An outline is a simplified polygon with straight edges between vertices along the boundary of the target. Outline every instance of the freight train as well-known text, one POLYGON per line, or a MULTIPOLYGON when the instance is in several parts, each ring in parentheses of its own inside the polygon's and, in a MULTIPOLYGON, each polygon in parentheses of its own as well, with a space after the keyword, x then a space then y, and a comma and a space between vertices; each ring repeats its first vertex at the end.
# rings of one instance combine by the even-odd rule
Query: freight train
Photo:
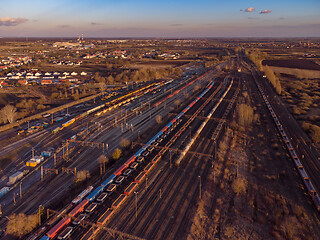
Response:
MULTIPOLYGON (((196 99, 185 108, 160 131, 152 138, 140 149, 121 166, 112 174, 99 186, 95 189, 84 199, 78 204, 62 219, 47 232, 46 235, 41 238, 41 240, 45 240, 52 239, 57 236, 58 233, 67 226, 68 226, 72 219, 78 215, 82 212, 87 208, 91 208, 94 203, 92 203, 100 197, 106 190, 109 194, 111 190, 114 191, 114 183, 118 183, 123 181, 127 177, 123 173, 128 169, 135 169, 137 165, 141 163, 148 154, 147 153, 151 152, 150 147, 157 142, 161 142, 182 120, 183 115, 197 102, 213 87, 214 83, 215 82, 211 82, 206 88, 196 99)), ((160 158, 159 156, 148 164, 140 174, 135 178, 134 182, 125 189, 124 194, 121 194, 113 203, 109 209, 99 218, 97 222, 99 225, 103 225, 112 215, 115 210, 125 201, 127 196, 134 190, 138 183, 142 180, 146 173, 150 171, 154 165, 160 158)), ((99 229, 95 229, 91 234, 95 234, 99 229)))
MULTIPOLYGON (((88 110, 85 112, 76 116, 76 117, 71 119, 64 123, 59 127, 55 128, 52 132, 54 134, 58 133, 60 131, 64 128, 69 126, 75 122, 76 121, 86 116, 95 112, 97 112, 95 116, 98 116, 109 111, 121 106, 133 100, 138 96, 154 89, 156 88, 154 86, 151 90, 147 88, 149 88, 156 84, 156 85, 160 86, 159 83, 153 83, 144 87, 132 92, 125 95, 119 97, 109 102, 100 105, 88 110), (106 106, 107 108, 101 111, 98 110, 105 108, 106 106), (146 89, 148 89, 144 92, 142 92, 146 89), (129 97, 132 95, 131 99, 129 97)), ((63 118, 59 118, 60 122, 63 118)))
POLYGON ((294 163, 297 170, 308 192, 312 198, 314 204, 317 210, 320 211, 320 197, 318 193, 314 187, 300 160, 293 147, 283 127, 275 113, 264 92, 261 86, 257 81, 255 78, 255 80, 256 84, 269 111, 284 142, 294 163))

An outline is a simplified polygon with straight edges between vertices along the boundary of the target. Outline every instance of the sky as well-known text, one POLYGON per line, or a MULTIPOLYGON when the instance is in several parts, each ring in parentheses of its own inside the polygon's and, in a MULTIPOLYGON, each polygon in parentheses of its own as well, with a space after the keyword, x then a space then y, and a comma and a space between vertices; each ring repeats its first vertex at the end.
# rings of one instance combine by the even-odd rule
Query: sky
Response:
POLYGON ((320 37, 320 0, 206 0, 163 0, 159 1, 155 0, 62 0, 0 0, 0 37, 77 37, 83 33, 85 37, 123 38, 127 37, 140 38, 156 37, 163 38, 225 37, 320 37))

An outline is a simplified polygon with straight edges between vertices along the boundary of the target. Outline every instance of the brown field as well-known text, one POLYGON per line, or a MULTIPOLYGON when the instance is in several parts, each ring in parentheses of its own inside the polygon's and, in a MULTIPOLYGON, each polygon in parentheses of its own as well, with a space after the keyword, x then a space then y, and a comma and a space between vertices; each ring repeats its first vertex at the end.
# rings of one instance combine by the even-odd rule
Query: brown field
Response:
POLYGON ((312 60, 298 59, 283 59, 279 60, 263 60, 261 64, 266 65, 278 67, 291 68, 303 69, 312 70, 319 70, 320 72, 320 66, 313 61, 312 60))
POLYGON ((279 67, 271 66, 271 68, 274 72, 279 73, 291 75, 296 76, 296 77, 301 79, 304 78, 320 78, 320 71, 314 70, 301 69, 295 68, 291 68, 279 67))
POLYGON ((145 60, 147 61, 141 60, 128 65, 127 67, 130 68, 134 69, 149 68, 164 68, 180 66, 186 64, 190 62, 189 60, 145 60))

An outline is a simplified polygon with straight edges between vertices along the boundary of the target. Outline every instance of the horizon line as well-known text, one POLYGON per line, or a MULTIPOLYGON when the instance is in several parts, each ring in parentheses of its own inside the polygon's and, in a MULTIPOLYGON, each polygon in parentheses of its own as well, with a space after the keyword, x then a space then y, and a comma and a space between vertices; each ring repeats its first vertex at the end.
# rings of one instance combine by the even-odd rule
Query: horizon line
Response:
MULTIPOLYGON (((152 39, 173 40, 186 40, 205 39, 301 39, 316 38, 320 38, 320 36, 309 36, 303 37, 299 36, 295 37, 266 37, 268 36, 260 37, 239 37, 233 36, 235 37, 87 37, 84 39, 91 39, 89 40, 100 39, 108 39, 112 40, 123 39, 127 39, 148 40, 152 39)), ((12 36, 8 37, 0 37, 0 39, 52 39, 77 39, 80 37, 53 37, 35 36, 31 37, 27 36, 24 37, 20 36, 12 36)))

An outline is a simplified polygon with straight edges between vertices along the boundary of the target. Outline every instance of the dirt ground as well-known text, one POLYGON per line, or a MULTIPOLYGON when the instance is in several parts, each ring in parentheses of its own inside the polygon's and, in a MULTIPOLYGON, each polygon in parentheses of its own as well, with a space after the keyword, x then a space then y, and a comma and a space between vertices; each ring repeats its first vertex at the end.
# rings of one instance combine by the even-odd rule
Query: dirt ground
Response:
POLYGON ((274 60, 263 60, 261 64, 266 65, 278 67, 291 68, 303 69, 314 70, 320 70, 320 66, 313 61, 314 60, 298 59, 276 59, 278 60, 272 59, 274 60))
POLYGON ((256 240, 275 239, 320 239, 320 227, 319 216, 312 204, 311 199, 307 194, 296 170, 277 133, 275 126, 263 105, 255 100, 255 113, 259 113, 259 119, 249 127, 239 127, 236 122, 233 122, 220 143, 214 168, 208 178, 203 189, 203 195, 195 214, 188 239, 252 239, 256 240))
POLYGON ((296 77, 297 78, 320 78, 320 71, 318 70, 310 70, 304 69, 292 68, 278 67, 272 66, 270 67, 275 73, 291 75, 296 77))

